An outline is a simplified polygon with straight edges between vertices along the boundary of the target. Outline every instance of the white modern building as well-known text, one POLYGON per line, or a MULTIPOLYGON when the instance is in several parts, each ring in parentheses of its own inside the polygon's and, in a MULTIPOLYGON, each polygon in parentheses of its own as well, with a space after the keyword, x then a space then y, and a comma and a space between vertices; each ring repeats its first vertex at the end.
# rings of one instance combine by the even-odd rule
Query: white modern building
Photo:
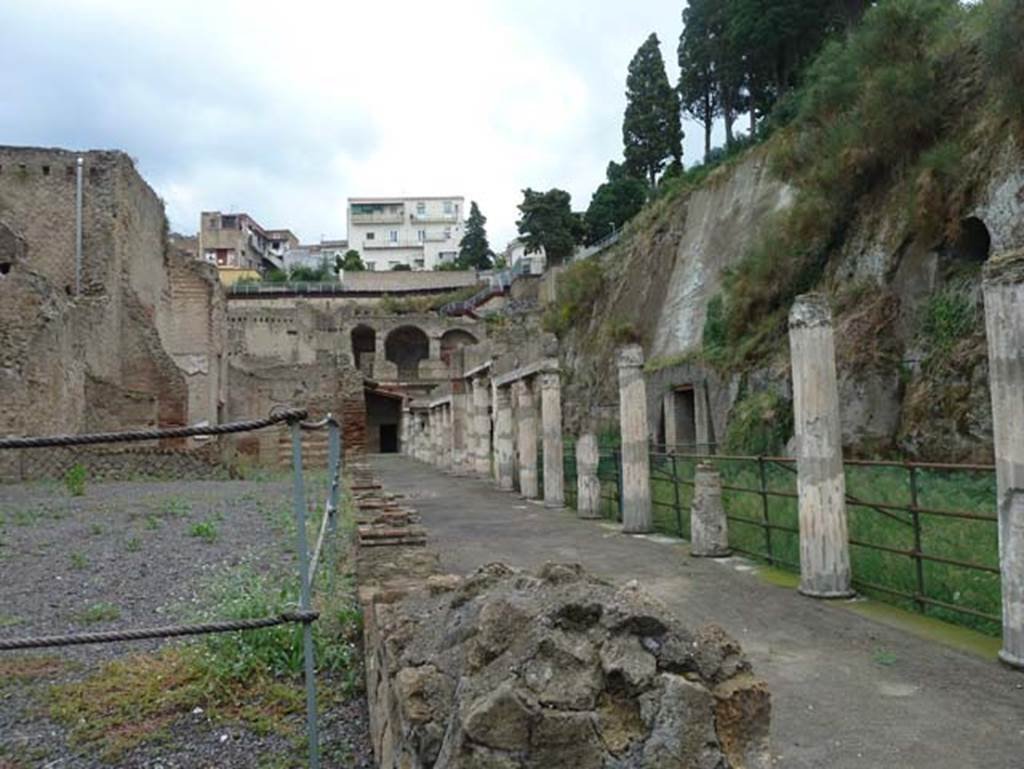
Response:
POLYGON ((456 259, 464 232, 464 198, 455 196, 438 197, 350 198, 348 202, 347 223, 349 248, 358 251, 368 270, 384 271, 393 269, 397 266, 406 266, 412 270, 433 270, 456 259))

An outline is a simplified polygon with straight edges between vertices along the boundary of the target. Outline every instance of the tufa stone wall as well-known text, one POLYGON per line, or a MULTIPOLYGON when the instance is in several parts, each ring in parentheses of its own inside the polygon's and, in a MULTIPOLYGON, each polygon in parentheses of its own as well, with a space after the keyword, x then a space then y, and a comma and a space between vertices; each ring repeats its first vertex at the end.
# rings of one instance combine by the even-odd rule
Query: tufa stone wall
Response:
POLYGON ((410 591, 397 582, 363 588, 368 688, 374 749, 381 769, 425 767, 508 769, 534 767, 685 769, 750 769, 770 767, 769 744, 770 699, 765 683, 753 675, 737 643, 713 626, 690 632, 632 583, 619 589, 585 574, 578 565, 546 565, 536 576, 493 563, 465 579, 429 575, 410 591))

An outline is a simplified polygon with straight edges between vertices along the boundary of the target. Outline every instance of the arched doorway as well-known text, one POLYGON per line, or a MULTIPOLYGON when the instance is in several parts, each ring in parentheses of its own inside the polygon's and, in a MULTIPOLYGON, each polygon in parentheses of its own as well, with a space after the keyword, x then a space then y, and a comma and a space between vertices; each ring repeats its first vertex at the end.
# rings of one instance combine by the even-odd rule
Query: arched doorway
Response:
POLYGON ((376 333, 374 329, 365 325, 359 325, 351 331, 351 345, 353 361, 356 368, 366 376, 373 377, 373 366, 376 350, 376 333))
POLYGON ((402 326, 390 332, 385 341, 385 352, 387 360, 396 364, 399 380, 415 380, 419 378, 419 362, 429 357, 429 340, 425 332, 415 326, 402 326))
POLYGON ((460 329, 453 329, 444 333, 441 338, 441 358, 446 364, 450 364, 452 354, 456 351, 464 347, 474 345, 478 343, 477 337, 467 331, 460 329))

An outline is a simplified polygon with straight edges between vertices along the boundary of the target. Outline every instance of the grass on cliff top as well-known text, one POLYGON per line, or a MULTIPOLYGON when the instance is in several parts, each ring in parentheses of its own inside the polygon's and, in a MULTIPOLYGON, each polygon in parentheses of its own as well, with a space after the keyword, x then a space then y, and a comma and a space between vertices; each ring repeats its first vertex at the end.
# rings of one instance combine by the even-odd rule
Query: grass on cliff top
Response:
MULTIPOLYGON (((199 707, 212 722, 238 724, 258 734, 277 734, 290 742, 299 761, 305 752, 302 626, 285 625, 259 630, 210 635, 185 645, 169 646, 154 653, 113 661, 82 681, 54 686, 49 692, 50 714, 69 728, 72 743, 97 752, 103 760, 114 762, 139 745, 169 739, 171 727, 199 707)), ((316 662, 320 680, 318 696, 321 709, 346 701, 360 691, 362 676, 360 649, 361 622, 349 560, 351 506, 346 501, 339 533, 339 557, 335 563, 322 562, 314 603, 321 616, 313 625, 316 662)), ((196 619, 203 621, 273 616, 298 604, 298 578, 289 571, 268 572, 245 566, 223 570, 207 587, 207 602, 196 619)), ((295 531, 277 513, 264 513, 280 520, 279 534, 288 538, 295 531)))

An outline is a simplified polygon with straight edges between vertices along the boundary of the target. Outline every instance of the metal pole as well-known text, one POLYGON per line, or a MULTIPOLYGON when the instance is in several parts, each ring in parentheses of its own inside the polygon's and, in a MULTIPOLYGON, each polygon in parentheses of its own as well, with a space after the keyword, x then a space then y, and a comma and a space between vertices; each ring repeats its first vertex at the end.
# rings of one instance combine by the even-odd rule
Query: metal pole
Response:
POLYGON ((918 511, 918 494, 917 467, 909 466, 909 481, 911 500, 911 510, 913 525, 916 580, 916 591, 918 597, 915 602, 920 613, 926 613, 926 605, 923 600, 924 594, 924 579, 922 553, 922 540, 920 522, 920 515, 918 511))
MULTIPOLYGON (((292 447, 293 471, 293 505, 297 528, 297 545, 299 560, 300 594, 300 606, 303 612, 311 611, 311 602, 309 564, 309 555, 306 526, 306 515, 301 442, 302 442, 300 421, 294 419, 290 424, 292 447)), ((317 720, 316 687, 312 628, 310 622, 303 622, 304 664, 307 713, 307 725, 309 748, 309 764, 312 769, 319 769, 319 754, 317 720)))
POLYGON ((767 561, 772 566, 774 562, 772 548, 772 540, 769 513, 769 504, 765 462, 763 457, 758 457, 759 475, 760 495, 762 499, 762 512, 767 561))
POLYGON ((83 240, 83 176, 84 158, 78 157, 76 163, 76 220, 75 243, 75 276, 76 296, 82 296, 82 262, 83 240))
POLYGON ((340 428, 329 413, 328 418, 328 467, 330 486, 330 494, 326 513, 328 517, 328 563, 327 567, 328 591, 333 590, 333 577, 336 565, 336 550, 337 518, 341 463, 341 443, 340 428))
POLYGON ((682 523, 678 480, 676 458, 675 453, 671 453, 670 457, 672 468, 672 478, 674 497, 674 508, 676 519, 678 536, 682 539, 684 535, 682 523))

